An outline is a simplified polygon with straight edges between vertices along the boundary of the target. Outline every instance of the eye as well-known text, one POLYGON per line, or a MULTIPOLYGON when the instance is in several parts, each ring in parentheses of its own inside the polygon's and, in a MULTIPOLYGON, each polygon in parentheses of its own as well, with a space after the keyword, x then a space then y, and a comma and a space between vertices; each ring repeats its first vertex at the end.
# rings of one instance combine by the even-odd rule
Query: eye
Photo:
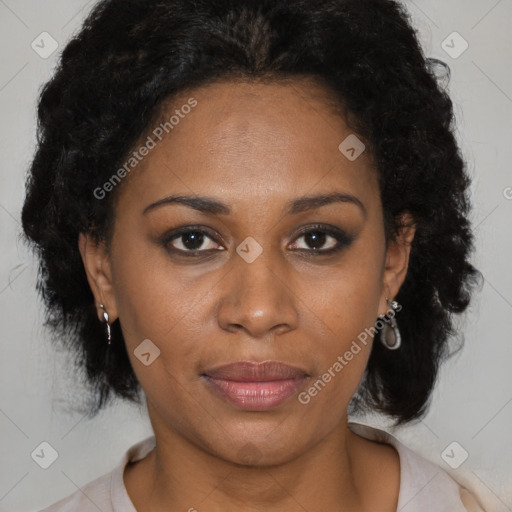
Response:
POLYGON ((313 254, 320 255, 332 254, 352 244, 353 238, 343 231, 337 228, 319 225, 315 225, 302 233, 296 240, 304 239, 305 247, 298 246, 296 241, 293 245, 293 248, 300 251, 305 251, 313 254))
POLYGON ((167 236, 162 241, 163 246, 170 250, 178 252, 201 253, 217 250, 224 250, 218 248, 223 246, 220 246, 214 241, 212 236, 208 232, 203 229, 195 228, 191 227, 167 236))

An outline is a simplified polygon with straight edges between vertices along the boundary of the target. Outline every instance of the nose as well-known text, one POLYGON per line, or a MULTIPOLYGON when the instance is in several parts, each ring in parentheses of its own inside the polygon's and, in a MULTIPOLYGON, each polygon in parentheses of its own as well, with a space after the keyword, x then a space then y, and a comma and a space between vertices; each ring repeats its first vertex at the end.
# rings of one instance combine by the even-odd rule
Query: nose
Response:
POLYGON ((297 328, 298 318, 297 306, 300 302, 294 291, 293 277, 290 271, 285 269, 286 262, 279 264, 275 261, 271 262, 265 250, 255 261, 248 263, 238 256, 234 257, 233 267, 225 276, 221 283, 221 298, 217 310, 218 321, 221 328, 230 332, 245 330, 250 337, 259 338, 267 337, 271 332, 273 335, 282 334, 297 328))

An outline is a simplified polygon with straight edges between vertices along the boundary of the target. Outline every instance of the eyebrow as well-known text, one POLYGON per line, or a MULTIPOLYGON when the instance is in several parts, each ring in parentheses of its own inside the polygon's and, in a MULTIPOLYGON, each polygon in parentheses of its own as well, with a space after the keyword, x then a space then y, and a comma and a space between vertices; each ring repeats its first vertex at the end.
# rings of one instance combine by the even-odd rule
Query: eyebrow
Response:
MULTIPOLYGON (((229 215, 232 209, 226 204, 211 197, 186 195, 169 195, 149 205, 143 210, 143 214, 163 206, 173 204, 180 204, 191 208, 206 214, 219 215, 229 215)), ((356 197, 350 194, 337 192, 327 194, 304 196, 295 199, 286 203, 286 215, 292 215, 319 208, 326 205, 336 203, 344 203, 353 204, 359 207, 365 218, 367 215, 367 211, 363 203, 356 197)))

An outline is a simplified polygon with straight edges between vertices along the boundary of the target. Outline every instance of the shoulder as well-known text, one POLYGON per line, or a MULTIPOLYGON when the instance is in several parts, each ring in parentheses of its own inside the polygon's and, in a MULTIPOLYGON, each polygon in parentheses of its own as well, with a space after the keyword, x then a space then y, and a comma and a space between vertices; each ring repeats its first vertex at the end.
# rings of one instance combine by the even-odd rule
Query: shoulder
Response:
POLYGON ((99 512, 136 512, 136 511, 126 491, 123 479, 124 470, 127 464, 144 458, 155 446, 155 437, 151 436, 130 447, 124 454, 117 466, 110 472, 103 475, 88 483, 71 494, 43 509, 37 512, 99 512))
POLYGON ((400 461, 400 489, 397 509, 401 512, 429 512, 433 509, 437 512, 485 512, 476 499, 468 490, 460 485, 445 471, 440 467, 419 455, 403 444, 388 432, 366 425, 352 422, 349 425, 350 430, 356 434, 370 440, 391 445, 395 448, 398 453, 400 461))
POLYGON ((111 485, 112 471, 90 482, 80 489, 78 489, 71 494, 55 503, 38 512, 98 512, 99 509, 103 512, 113 512, 112 504, 110 496, 111 494, 111 485))

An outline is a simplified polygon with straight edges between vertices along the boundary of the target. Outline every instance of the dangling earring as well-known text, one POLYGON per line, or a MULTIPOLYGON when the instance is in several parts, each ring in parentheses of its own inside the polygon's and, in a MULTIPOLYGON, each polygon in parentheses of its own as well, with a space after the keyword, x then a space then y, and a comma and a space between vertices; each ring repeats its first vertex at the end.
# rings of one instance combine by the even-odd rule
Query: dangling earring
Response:
POLYGON ((394 350, 398 349, 401 345, 401 337, 395 317, 395 313, 399 306, 396 301, 392 301, 388 298, 386 298, 387 303, 391 307, 393 311, 393 315, 389 317, 389 319, 387 315, 379 315, 378 318, 384 322, 380 336, 380 340, 386 348, 390 350, 394 350))
POLYGON ((109 316, 103 304, 98 305, 103 311, 103 316, 106 327, 107 335, 107 340, 109 346, 111 343, 111 329, 109 321, 109 316))

